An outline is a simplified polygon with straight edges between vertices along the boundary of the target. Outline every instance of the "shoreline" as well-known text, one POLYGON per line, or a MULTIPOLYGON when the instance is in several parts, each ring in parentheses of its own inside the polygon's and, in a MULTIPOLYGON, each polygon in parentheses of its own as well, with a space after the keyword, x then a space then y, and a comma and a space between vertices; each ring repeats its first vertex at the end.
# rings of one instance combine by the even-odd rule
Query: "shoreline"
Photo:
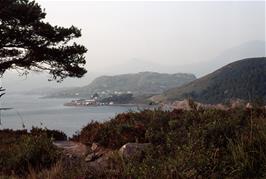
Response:
POLYGON ((116 107, 137 107, 152 108, 157 106, 159 105, 140 104, 142 103, 134 104, 136 103, 130 103, 126 104, 115 104, 107 105, 109 104, 101 105, 96 105, 98 104, 92 105, 73 105, 63 104, 64 106, 69 107, 78 107, 76 108, 81 107, 113 107, 111 106, 116 107))

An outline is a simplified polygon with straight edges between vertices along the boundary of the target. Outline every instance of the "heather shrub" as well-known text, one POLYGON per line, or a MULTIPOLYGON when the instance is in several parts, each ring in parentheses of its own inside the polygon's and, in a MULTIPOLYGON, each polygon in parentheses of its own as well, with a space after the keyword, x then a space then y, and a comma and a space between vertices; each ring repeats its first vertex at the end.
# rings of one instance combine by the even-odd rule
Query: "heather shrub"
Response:
POLYGON ((44 129, 42 128, 33 127, 30 132, 30 134, 35 136, 38 135, 43 135, 43 134, 47 135, 47 137, 52 139, 55 140, 67 140, 67 138, 66 134, 61 131, 55 130, 53 130, 45 128, 44 129))
POLYGON ((21 176, 23 176, 27 174, 31 168, 37 170, 48 168, 56 162, 60 157, 59 151, 55 147, 52 143, 52 140, 44 133, 38 133, 38 135, 29 134, 27 131, 19 131, 5 130, 0 132, 1 137, 0 146, 0 174, 7 175, 15 174, 21 176))
POLYGON ((82 130, 79 137, 83 139, 87 137, 81 135, 85 133, 87 134, 91 133, 87 129, 94 131, 95 135, 90 138, 90 143, 97 142, 106 147, 117 149, 127 142, 148 142, 152 144, 152 147, 146 151, 141 159, 121 160, 120 167, 120 175, 125 177, 142 178, 208 178, 261 178, 266 177, 266 112, 265 108, 254 108, 252 109, 238 108, 226 110, 194 108, 190 111, 180 110, 169 111, 155 110, 146 110, 139 112, 132 112, 121 114, 109 121, 97 124, 97 133, 93 127, 96 123, 91 123, 82 130), (136 125, 141 126, 141 131, 136 130, 136 125))

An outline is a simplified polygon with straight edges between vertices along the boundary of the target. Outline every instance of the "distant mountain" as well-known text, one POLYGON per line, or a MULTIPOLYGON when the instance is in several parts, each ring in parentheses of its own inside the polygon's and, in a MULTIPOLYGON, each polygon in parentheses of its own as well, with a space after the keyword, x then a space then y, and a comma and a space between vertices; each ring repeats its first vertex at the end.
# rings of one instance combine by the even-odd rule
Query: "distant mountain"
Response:
POLYGON ((175 88, 168 90, 161 95, 155 96, 150 99, 157 101, 168 101, 181 100, 189 97, 196 101, 204 103, 219 103, 226 102, 232 99, 238 99, 249 100, 262 99, 266 100, 266 57, 262 57, 258 58, 251 58, 245 59, 231 63, 219 69, 212 73, 180 87, 175 88))
POLYGON ((243 59, 255 57, 265 57, 266 55, 266 43, 265 41, 253 40, 255 41, 250 41, 246 42, 234 47, 225 50, 217 56, 214 58, 203 63, 199 64, 195 64, 194 67, 196 71, 192 73, 194 73, 198 76, 203 76, 212 72, 219 68, 223 67, 225 65, 236 61, 240 59, 243 59))
MULTIPOLYGON (((162 73, 175 73, 176 71, 184 73, 189 72, 194 74, 199 77, 206 75, 223 66, 236 60, 241 59, 253 57, 266 56, 266 45, 265 41, 249 41, 230 48, 226 49, 215 57, 210 59, 197 59, 198 63, 195 63, 186 65, 182 65, 184 60, 180 57, 176 59, 176 63, 168 64, 163 62, 162 58, 162 64, 158 64, 155 62, 147 61, 144 59, 134 58, 119 65, 114 65, 109 68, 105 68, 99 71, 92 71, 88 69, 89 72, 82 78, 67 78, 61 83, 52 82, 48 82, 49 75, 45 73, 38 73, 32 72, 26 76, 21 76, 15 71, 5 73, 1 81, 1 86, 7 89, 6 93, 15 92, 19 92, 28 91, 35 88, 42 88, 46 87, 55 88, 82 86, 85 84, 89 84, 93 79, 102 75, 114 75, 128 73, 135 73, 143 71, 154 71, 162 73)), ((211 50, 211 46, 210 49, 205 50, 211 50)))
POLYGON ((135 96, 138 96, 150 94, 159 94, 166 90, 188 83, 196 79, 196 78, 193 74, 189 74, 181 73, 171 74, 151 72, 139 72, 141 73, 130 74, 126 74, 111 76, 102 76, 97 78, 88 85, 83 87, 76 88, 69 90, 65 90, 49 95, 49 97, 88 97, 96 92, 101 94, 106 93, 114 94, 119 93, 131 93, 135 96))
MULTIPOLYGON (((252 41, 248 41, 232 47, 225 49, 218 54, 212 58, 208 59, 201 58, 197 59, 198 63, 188 64, 181 64, 185 62, 180 57, 176 59, 176 63, 172 64, 159 64, 154 62, 146 61, 142 59, 135 58, 125 62, 122 64, 105 69, 110 74, 115 74, 119 73, 122 74, 126 72, 130 73, 134 73, 142 71, 156 71, 162 73, 173 73, 177 71, 180 72, 185 73, 189 72, 194 74, 198 77, 201 77, 212 72, 221 67, 229 63, 231 63, 240 59, 250 58, 255 57, 266 57, 266 41, 254 40, 252 41), (179 60, 180 64, 177 64, 179 60)), ((206 51, 211 50, 211 46, 210 49, 206 49, 206 51)))

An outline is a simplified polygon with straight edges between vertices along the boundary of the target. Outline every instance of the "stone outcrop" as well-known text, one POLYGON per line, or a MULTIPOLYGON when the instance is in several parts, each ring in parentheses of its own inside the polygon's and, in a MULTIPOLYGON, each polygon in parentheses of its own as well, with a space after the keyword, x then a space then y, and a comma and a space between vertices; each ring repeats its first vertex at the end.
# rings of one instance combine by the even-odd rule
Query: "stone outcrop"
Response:
POLYGON ((87 156, 86 155, 85 161, 87 162, 91 162, 96 160, 103 156, 107 153, 111 151, 110 150, 102 147, 98 144, 97 143, 93 143, 91 146, 90 150, 91 148, 91 150, 87 156))
POLYGON ((128 143, 124 145, 119 149, 119 154, 122 158, 127 159, 133 158, 136 157, 141 157, 141 156, 145 150, 146 150, 152 145, 149 143, 128 143))
MULTIPOLYGON (((212 109, 225 110, 229 110, 231 108, 237 108, 239 107, 244 108, 244 107, 248 108, 252 108, 252 105, 249 103, 245 103, 245 101, 237 99, 238 100, 231 100, 229 105, 227 106, 226 106, 222 104, 205 104, 197 102, 193 102, 196 108, 197 109, 201 108, 206 109, 212 109)), ((171 109, 177 109, 188 110, 192 110, 192 108, 190 104, 189 105, 189 100, 186 99, 181 101, 176 101, 171 104, 173 105, 170 105, 171 109)))
POLYGON ((187 99, 180 101, 176 101, 172 103, 171 107, 173 108, 171 109, 178 109, 187 110, 191 110, 195 108, 197 109, 202 108, 206 109, 209 108, 207 109, 213 108, 211 109, 216 108, 223 109, 224 107, 223 105, 219 104, 215 105, 207 104, 198 103, 200 102, 191 101, 191 104, 190 101, 187 99))
MULTIPOLYGON (((88 154, 85 159, 87 167, 94 172, 99 174, 102 173, 108 169, 109 170, 110 168, 116 171, 116 167, 114 163, 113 162, 113 157, 117 157, 117 151, 109 149, 102 147, 96 143, 93 143, 91 147, 91 153, 88 154)), ((129 159, 137 157, 137 158, 142 157, 146 149, 152 145, 149 143, 128 143, 124 145, 118 150, 118 157, 120 157, 124 159, 129 159)))
POLYGON ((57 147, 63 150, 63 153, 70 157, 75 156, 80 157, 84 157, 86 155, 87 149, 86 145, 83 144, 78 142, 71 141, 65 140, 67 141, 54 141, 53 144, 57 147))

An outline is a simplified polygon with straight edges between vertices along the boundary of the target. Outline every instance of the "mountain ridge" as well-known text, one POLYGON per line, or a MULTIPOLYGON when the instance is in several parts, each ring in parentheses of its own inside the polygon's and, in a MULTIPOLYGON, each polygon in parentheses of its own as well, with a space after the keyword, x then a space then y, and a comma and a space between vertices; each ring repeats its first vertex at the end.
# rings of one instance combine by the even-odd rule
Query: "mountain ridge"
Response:
POLYGON ((108 93, 112 94, 117 93, 131 93, 135 96, 145 95, 150 94, 159 94, 168 89, 175 87, 180 86, 196 79, 195 75, 186 73, 178 73, 172 74, 153 72, 146 71, 146 72, 133 73, 108 76, 106 75, 95 78, 91 83, 82 87, 78 87, 70 90, 66 90, 53 94, 47 96, 50 97, 88 97, 95 93, 108 93))
POLYGON ((266 100, 266 91, 263 89, 266 89, 266 57, 259 57, 255 58, 248 58, 237 61, 224 66, 209 74, 189 83, 177 88, 170 89, 166 91, 162 94, 157 96, 154 96, 150 99, 154 101, 167 101, 182 100, 186 98, 190 98, 196 101, 204 103, 224 103, 230 100, 235 99, 241 99, 249 101, 259 98, 262 100, 266 100))

